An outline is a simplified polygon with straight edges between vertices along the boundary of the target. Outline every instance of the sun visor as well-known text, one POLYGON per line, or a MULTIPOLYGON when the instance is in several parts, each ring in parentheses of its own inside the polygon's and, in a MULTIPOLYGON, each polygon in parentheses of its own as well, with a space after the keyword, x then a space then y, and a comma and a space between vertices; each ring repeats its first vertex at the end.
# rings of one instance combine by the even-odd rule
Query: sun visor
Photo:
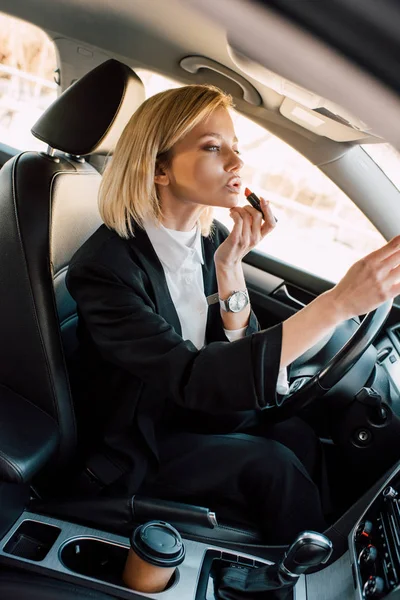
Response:
POLYGON ((361 141, 371 138, 371 134, 363 132, 353 128, 343 121, 343 118, 322 107, 315 109, 310 109, 287 97, 285 97, 278 111, 288 119, 320 136, 326 137, 334 141, 339 142, 361 141))
POLYGON ((228 41, 228 52, 232 60, 239 69, 248 76, 282 96, 282 103, 279 109, 280 113, 288 119, 320 136, 323 136, 338 142, 366 141, 375 136, 366 123, 355 117, 338 105, 274 73, 255 61, 250 59, 228 41))

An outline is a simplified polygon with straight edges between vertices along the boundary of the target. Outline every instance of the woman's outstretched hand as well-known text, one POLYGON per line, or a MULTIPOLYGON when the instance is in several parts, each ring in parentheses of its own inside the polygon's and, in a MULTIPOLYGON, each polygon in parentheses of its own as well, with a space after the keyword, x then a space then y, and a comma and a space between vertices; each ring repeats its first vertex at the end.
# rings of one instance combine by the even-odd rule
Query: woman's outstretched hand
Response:
POLYGON ((389 243, 358 261, 353 265, 335 287, 319 296, 304 308, 285 321, 282 328, 283 334, 280 366, 285 367, 324 337, 331 329, 346 319, 370 312, 386 301, 395 297, 400 293, 400 236, 396 236, 389 243))
POLYGON ((215 253, 214 258, 215 263, 228 268, 233 267, 240 263, 244 256, 256 246, 269 232, 273 230, 276 224, 275 218, 270 207, 270 203, 264 199, 260 198, 262 213, 250 206, 235 207, 230 210, 230 215, 234 222, 233 229, 225 241, 220 245, 215 253))
POLYGON ((381 248, 371 253, 352 265, 346 274, 331 291, 336 308, 342 316, 343 320, 358 315, 364 314, 373 310, 384 302, 397 296, 400 292, 400 235, 394 238, 381 248))

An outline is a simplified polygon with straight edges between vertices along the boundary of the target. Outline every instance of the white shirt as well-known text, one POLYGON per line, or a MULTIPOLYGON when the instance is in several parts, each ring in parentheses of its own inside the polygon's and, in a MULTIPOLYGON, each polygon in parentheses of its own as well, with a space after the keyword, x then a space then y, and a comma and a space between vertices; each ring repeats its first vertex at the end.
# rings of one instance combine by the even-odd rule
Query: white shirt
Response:
MULTIPOLYGON (((204 346, 208 311, 208 305, 204 290, 204 285, 202 269, 203 261, 200 226, 188 232, 167 229, 161 223, 157 226, 148 220, 144 225, 146 232, 163 267, 169 292, 177 313, 181 326, 183 339, 190 340, 199 350, 204 346)), ((280 369, 277 384, 277 393, 286 394, 288 390, 287 375, 286 369, 280 369)), ((229 341, 234 341, 243 337, 247 327, 236 330, 224 330, 225 334, 229 341)))

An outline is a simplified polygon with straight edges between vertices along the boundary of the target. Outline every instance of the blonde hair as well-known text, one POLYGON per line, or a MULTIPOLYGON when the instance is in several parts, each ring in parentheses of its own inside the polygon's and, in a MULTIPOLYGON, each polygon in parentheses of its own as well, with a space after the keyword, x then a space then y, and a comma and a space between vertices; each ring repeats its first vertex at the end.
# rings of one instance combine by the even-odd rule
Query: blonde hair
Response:
MULTIPOLYGON (((149 98, 137 109, 130 119, 117 143, 112 159, 107 166, 103 175, 99 196, 99 210, 104 223, 125 239, 133 236, 135 223, 142 227, 144 219, 152 218, 159 222, 162 215, 160 204, 154 179, 157 160, 167 164, 173 147, 178 142, 199 123, 218 108, 222 107, 227 109, 233 106, 231 97, 212 85, 189 85, 183 87, 164 91, 149 98)), ((205 207, 200 217, 200 224, 202 235, 209 235, 213 217, 213 207, 205 207)))

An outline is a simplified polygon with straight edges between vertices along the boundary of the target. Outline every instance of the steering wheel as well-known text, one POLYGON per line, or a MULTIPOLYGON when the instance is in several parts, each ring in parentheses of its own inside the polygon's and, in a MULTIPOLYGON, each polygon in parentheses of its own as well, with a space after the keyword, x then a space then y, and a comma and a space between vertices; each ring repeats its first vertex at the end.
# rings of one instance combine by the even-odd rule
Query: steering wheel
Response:
POLYGON ((277 403, 267 408, 281 418, 288 418, 296 413, 301 409, 325 395, 332 387, 336 385, 357 362, 373 342, 383 326, 390 312, 393 301, 391 300, 384 303, 374 310, 365 315, 363 319, 348 341, 341 347, 331 359, 310 378, 299 378, 299 385, 295 386, 296 380, 291 384, 291 391, 277 403))

